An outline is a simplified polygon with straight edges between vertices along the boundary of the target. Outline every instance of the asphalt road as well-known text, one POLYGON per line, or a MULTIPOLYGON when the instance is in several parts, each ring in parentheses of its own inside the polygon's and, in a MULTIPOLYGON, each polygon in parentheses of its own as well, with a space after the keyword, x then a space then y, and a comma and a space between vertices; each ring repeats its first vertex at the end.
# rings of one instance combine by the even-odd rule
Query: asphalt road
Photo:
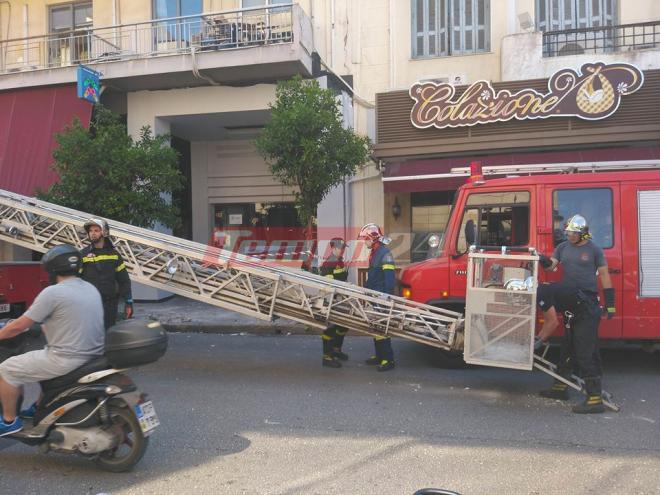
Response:
POLYGON ((435 350, 395 339, 398 368, 384 374, 360 363, 373 351, 370 338, 348 336, 345 348, 352 359, 340 370, 320 367, 320 338, 311 336, 172 334, 168 354, 157 363, 131 373, 141 389, 151 395, 162 424, 152 438, 144 459, 131 474, 103 473, 83 458, 55 454, 41 455, 35 449, 0 438, 0 493, 32 494, 353 494, 406 495, 428 486, 455 490, 463 495, 530 494, 660 494, 660 356, 628 351, 609 351, 603 355, 607 371, 605 386, 622 406, 621 413, 575 416, 566 404, 537 397, 535 392, 550 381, 541 373, 488 368, 448 369, 438 368, 435 350))

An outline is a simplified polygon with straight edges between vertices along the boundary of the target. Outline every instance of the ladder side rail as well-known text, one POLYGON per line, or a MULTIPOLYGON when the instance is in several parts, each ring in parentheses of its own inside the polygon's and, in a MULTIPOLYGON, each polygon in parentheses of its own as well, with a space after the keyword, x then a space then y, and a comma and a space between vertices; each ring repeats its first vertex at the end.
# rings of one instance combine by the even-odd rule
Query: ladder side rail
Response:
MULTIPOLYGON (((610 161, 594 162, 574 162, 541 164, 515 165, 485 166, 482 169, 483 175, 501 175, 521 173, 522 174, 547 173, 601 172, 627 170, 637 170, 660 169, 660 160, 647 160, 610 161)), ((470 167, 456 167, 451 169, 450 173, 456 175, 462 176, 470 174, 470 167)))

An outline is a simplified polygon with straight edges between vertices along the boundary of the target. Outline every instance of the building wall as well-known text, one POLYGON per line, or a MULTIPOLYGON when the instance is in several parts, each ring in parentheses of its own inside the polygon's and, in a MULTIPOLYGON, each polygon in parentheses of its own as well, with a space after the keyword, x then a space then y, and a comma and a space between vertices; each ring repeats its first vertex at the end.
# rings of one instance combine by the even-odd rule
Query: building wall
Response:
MULTIPOLYGON (((356 97, 352 123, 358 133, 367 134, 374 121, 375 94, 396 89, 406 89, 418 79, 460 76, 465 83, 484 78, 495 82, 512 79, 547 77, 558 65, 578 67, 586 57, 562 57, 544 60, 540 55, 540 34, 522 31, 517 17, 527 13, 535 22, 535 0, 491 0, 490 52, 484 54, 417 59, 411 59, 411 2, 407 0, 300 0, 299 4, 312 21, 314 47, 324 61, 336 74, 353 74, 356 97)), ((265 109, 274 97, 274 87, 255 86, 248 88, 212 87, 166 91, 129 93, 127 106, 129 131, 135 135, 143 124, 148 124, 161 133, 169 130, 167 116, 226 111, 265 109)), ((394 222, 386 205, 379 173, 371 163, 349 184, 352 226, 372 221, 385 224, 389 229, 401 229, 401 220, 394 222)), ((48 30, 48 6, 62 2, 58 0, 10 0, 9 4, 0 2, 0 38, 7 39, 47 34, 48 30)), ((147 21, 153 18, 152 0, 93 0, 94 28, 147 21)), ((622 24, 660 19, 660 2, 656 0, 619 0, 618 24, 622 24)), ((205 12, 214 12, 241 8, 241 0, 204 0, 205 12)), ((657 52, 633 52, 621 55, 625 59, 647 68, 657 61, 657 52)), ((193 166, 208 162, 208 146, 193 144, 193 166)))
MULTIPOLYGON (((168 90, 169 91, 146 91, 129 93, 127 100, 128 118, 127 122, 129 133, 134 136, 138 135, 141 128, 146 125, 160 133, 170 131, 169 124, 172 118, 179 116, 213 113, 225 113, 267 109, 269 102, 274 101, 275 89, 273 85, 262 84, 243 88, 223 87, 208 87, 168 90)), ((267 180, 263 178, 265 165, 253 149, 248 149, 248 143, 230 139, 224 142, 200 140, 191 142, 191 159, 193 211, 193 240, 200 242, 207 242, 211 226, 210 205, 215 202, 222 202, 222 195, 237 194, 232 188, 222 188, 223 177, 226 182, 229 176, 260 176, 258 184, 264 188, 254 194, 265 193, 280 197, 284 200, 291 199, 282 186, 275 184, 274 180, 267 180)), ((255 184, 254 177, 250 180, 244 179, 242 185, 255 184)), ((244 186, 242 191, 253 196, 244 186)))

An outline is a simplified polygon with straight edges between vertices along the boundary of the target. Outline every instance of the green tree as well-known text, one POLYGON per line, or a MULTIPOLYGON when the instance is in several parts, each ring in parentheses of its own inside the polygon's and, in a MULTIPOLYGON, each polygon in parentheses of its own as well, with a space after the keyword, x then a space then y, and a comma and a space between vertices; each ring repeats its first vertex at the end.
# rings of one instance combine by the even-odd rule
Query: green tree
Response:
POLYGON ((291 80, 278 83, 275 103, 270 105, 271 119, 256 142, 256 146, 268 164, 271 172, 282 184, 297 187, 294 193, 300 222, 306 225, 309 239, 312 223, 317 213, 317 206, 332 188, 340 184, 345 178, 353 175, 367 160, 371 150, 371 144, 369 138, 356 135, 352 130, 343 128, 340 110, 333 91, 321 88, 316 80, 305 80, 297 76, 291 80))
POLYGON ((45 192, 40 191, 37 195, 40 199, 104 217, 143 227, 153 227, 157 222, 174 229, 180 222, 179 208, 168 199, 183 187, 184 179, 178 168, 178 152, 169 147, 169 135, 153 136, 149 126, 143 127, 137 140, 129 136, 120 116, 101 106, 96 106, 89 131, 77 119, 61 133, 56 135, 58 146, 53 154, 55 160, 53 167, 61 179, 45 192))

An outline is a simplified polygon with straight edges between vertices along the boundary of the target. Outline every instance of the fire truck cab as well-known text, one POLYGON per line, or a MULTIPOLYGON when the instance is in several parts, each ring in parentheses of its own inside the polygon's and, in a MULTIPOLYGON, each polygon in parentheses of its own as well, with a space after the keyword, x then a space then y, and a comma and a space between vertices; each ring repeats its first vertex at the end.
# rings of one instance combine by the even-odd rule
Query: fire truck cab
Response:
MULTIPOLYGON (((479 173, 457 191, 448 224, 445 231, 427 260, 408 266, 400 275, 401 294, 412 300, 463 312, 465 302, 468 248, 473 245, 499 251, 502 246, 521 248, 534 247, 541 253, 550 256, 557 245, 564 240, 564 223, 573 215, 579 213, 587 219, 593 241, 603 249, 616 293, 616 316, 610 320, 603 319, 600 328, 600 338, 621 343, 634 343, 650 350, 660 350, 660 169, 657 164, 648 164, 648 170, 632 170, 645 164, 633 166, 603 164, 580 165, 485 167, 482 174, 521 174, 486 180, 479 173)), ((540 272, 540 281, 553 281, 561 279, 561 264, 556 272, 540 272)))

